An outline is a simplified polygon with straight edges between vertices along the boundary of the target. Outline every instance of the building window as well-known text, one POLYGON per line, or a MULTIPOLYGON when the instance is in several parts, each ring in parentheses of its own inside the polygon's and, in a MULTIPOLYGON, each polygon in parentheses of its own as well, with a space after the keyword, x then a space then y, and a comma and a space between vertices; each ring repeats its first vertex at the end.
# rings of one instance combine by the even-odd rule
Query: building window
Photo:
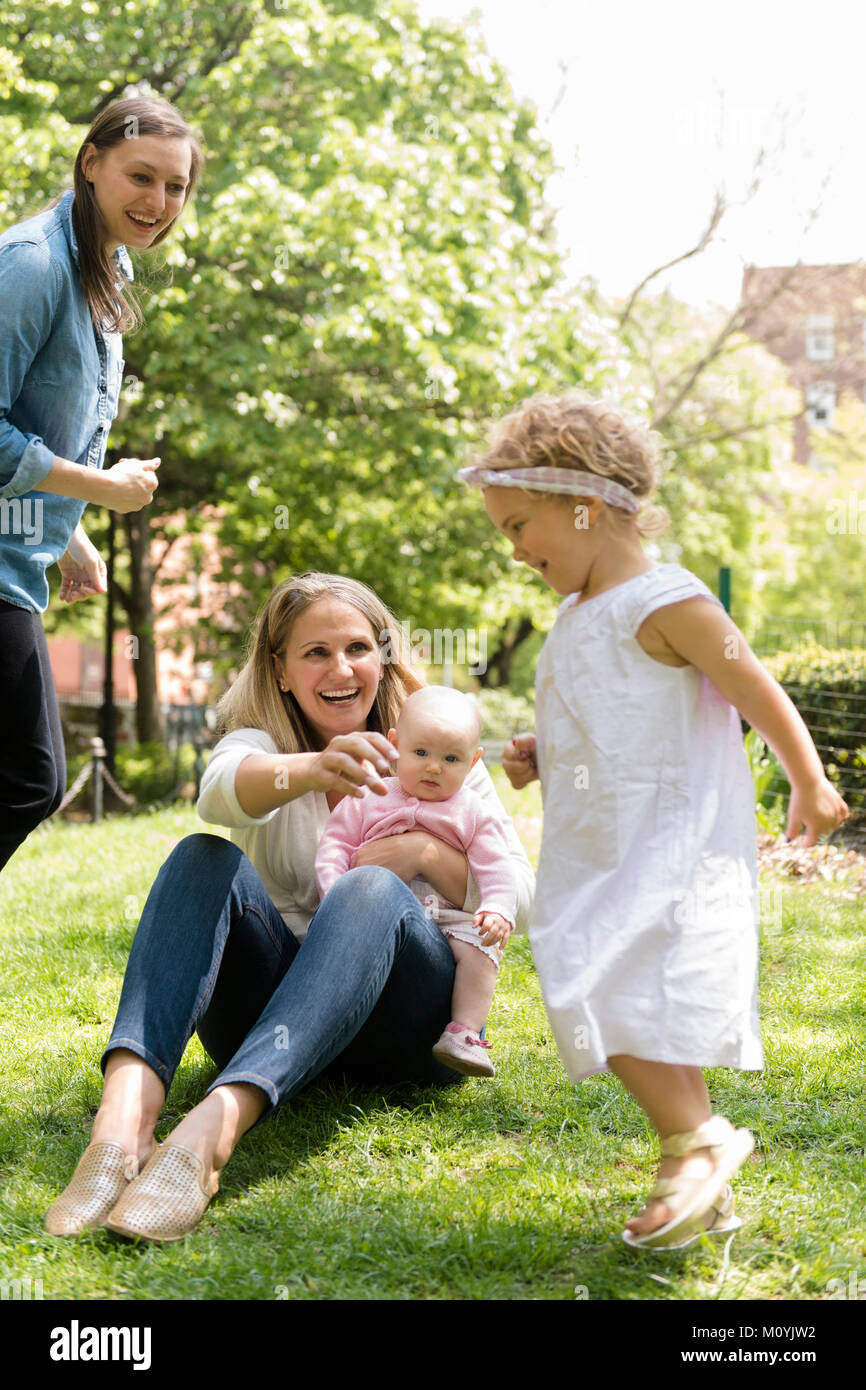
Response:
POLYGON ((806 338, 806 357, 812 361, 832 361, 834 356, 834 325, 832 316, 826 315, 813 314, 808 316, 806 338))
POLYGON ((835 387, 830 383, 816 383, 807 388, 806 394, 807 416, 807 422, 810 429, 826 429, 831 427, 836 400, 835 387))

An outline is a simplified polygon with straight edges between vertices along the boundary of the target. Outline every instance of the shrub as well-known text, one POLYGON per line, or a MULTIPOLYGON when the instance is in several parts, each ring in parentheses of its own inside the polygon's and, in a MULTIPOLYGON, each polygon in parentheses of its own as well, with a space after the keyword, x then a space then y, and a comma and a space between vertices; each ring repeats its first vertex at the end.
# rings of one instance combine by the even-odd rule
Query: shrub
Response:
POLYGON ((531 732, 535 726, 534 700, 526 696, 514 694, 509 688, 483 688, 477 695, 483 718, 482 739, 507 740, 520 732, 531 732))
POLYGON ((766 667, 787 692, 807 726, 822 759, 827 774, 845 798, 852 812, 866 810, 866 648, 830 650, 811 643, 765 660, 766 667))

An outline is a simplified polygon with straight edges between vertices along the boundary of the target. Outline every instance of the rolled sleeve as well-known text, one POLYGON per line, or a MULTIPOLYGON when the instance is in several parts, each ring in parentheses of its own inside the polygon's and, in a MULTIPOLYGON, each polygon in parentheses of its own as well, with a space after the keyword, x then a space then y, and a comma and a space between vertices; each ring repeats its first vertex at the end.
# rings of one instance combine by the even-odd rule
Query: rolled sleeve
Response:
POLYGON ((33 490, 38 490, 40 483, 47 477, 54 465, 55 455, 38 436, 24 435, 4 419, 0 424, 0 496, 9 498, 24 495, 33 490))
POLYGON ((58 271, 45 247, 31 242, 14 242, 0 248, 0 294, 4 315, 4 332, 0 348, 0 495, 12 497, 30 492, 47 476, 54 464, 54 455, 39 436, 24 433, 9 421, 9 413, 20 395, 28 370, 51 334, 59 292, 58 271))
POLYGON ((235 784, 237 769, 246 757, 255 754, 276 754, 277 750, 269 736, 261 730, 243 729, 228 734, 216 745, 202 778, 199 798, 196 807, 199 817, 207 823, 233 828, 243 828, 265 824, 278 814, 279 807, 258 818, 249 815, 242 808, 237 798, 235 784))

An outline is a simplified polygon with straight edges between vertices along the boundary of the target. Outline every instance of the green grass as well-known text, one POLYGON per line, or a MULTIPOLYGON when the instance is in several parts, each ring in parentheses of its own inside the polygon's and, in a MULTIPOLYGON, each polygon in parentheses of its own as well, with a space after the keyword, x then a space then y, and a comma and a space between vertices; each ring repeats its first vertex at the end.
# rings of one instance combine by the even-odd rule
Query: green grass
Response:
MULTIPOLYGON (((810 1299, 826 1297, 830 1278, 866 1277, 866 1161, 864 1157, 864 903, 838 900, 825 888, 786 888, 763 935, 761 997, 767 1064, 764 1074, 715 1071, 708 1075, 716 1109, 754 1130, 759 1148, 737 1179, 738 1208, 747 1222, 726 1255, 722 1243, 678 1256, 634 1255, 618 1239, 623 1221, 638 1208, 650 1182, 656 1149, 645 1117, 610 1074, 575 1087, 567 1083, 549 1032, 526 938, 510 943, 489 1024, 498 1076, 441 1091, 412 1086, 385 1090, 315 1084, 244 1138, 222 1176, 221 1191, 194 1234, 179 1245, 162 1248, 121 1243, 102 1230, 75 1241, 51 1238, 42 1229, 43 1213, 66 1183, 85 1144, 100 1092, 99 1057, 111 1027, 130 941, 147 890, 173 843, 202 826, 187 808, 100 825, 50 825, 31 837, 0 878, 2 1112, 0 1162, 5 1178, 0 1207, 0 1278, 41 1278, 45 1299, 571 1299, 582 1285, 590 1299, 810 1299)), ((168 1098, 159 1138, 201 1097, 216 1071, 194 1038, 168 1098)), ((537 787, 518 795, 504 788, 533 859, 539 843, 537 787)))

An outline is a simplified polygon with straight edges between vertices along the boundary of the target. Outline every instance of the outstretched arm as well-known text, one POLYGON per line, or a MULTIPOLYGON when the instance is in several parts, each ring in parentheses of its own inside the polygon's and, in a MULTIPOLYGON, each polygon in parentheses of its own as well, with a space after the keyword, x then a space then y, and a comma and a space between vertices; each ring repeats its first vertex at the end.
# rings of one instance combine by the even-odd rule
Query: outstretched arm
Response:
POLYGON ((703 672, 775 752, 792 785, 786 834, 792 839, 805 826, 804 848, 815 844, 819 836, 835 829, 848 814, 847 805, 825 776, 822 764, 808 729, 789 697, 758 660, 744 637, 721 606, 703 597, 694 597, 656 610, 647 620, 675 652, 703 672))

